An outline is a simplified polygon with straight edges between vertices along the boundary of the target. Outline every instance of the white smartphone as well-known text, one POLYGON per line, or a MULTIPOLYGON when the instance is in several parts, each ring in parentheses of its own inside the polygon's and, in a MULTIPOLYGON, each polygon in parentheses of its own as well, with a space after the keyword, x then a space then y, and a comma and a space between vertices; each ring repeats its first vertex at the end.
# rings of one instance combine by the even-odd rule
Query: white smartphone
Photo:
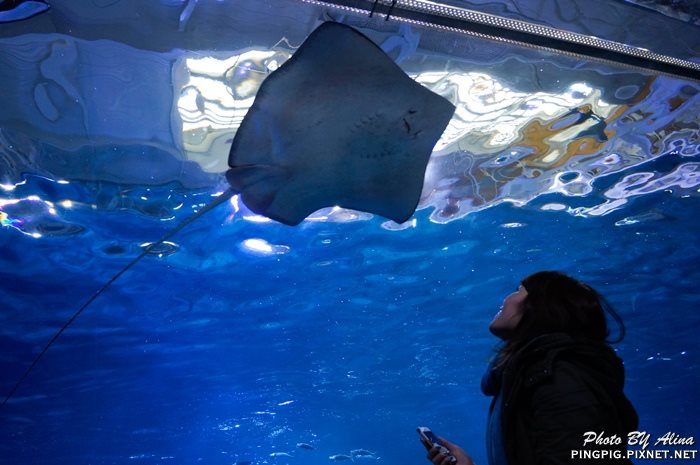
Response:
POLYGON ((456 459, 447 448, 440 444, 437 437, 430 428, 426 427, 418 427, 417 431, 421 439, 421 441, 427 450, 437 447, 440 449, 440 453, 445 456, 450 458, 450 460, 452 463, 456 462, 456 459))

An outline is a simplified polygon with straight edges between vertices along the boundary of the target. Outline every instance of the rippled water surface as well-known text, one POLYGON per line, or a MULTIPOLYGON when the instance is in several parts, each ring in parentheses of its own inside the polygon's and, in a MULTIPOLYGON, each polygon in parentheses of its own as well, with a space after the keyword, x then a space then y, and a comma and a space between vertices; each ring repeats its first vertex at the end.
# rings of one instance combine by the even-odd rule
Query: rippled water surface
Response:
MULTIPOLYGON (((501 302, 529 272, 557 268, 587 282, 605 294, 627 323, 627 337, 617 348, 627 367, 627 393, 640 412, 642 430, 697 436, 699 300, 700 87, 698 83, 417 26, 361 18, 287 0, 271 18, 260 2, 242 2, 239 20, 218 3, 187 12, 182 2, 161 2, 139 7, 142 20, 123 32, 104 27, 102 14, 124 22, 117 3, 97 2, 80 14, 57 1, 32 35, 8 25, 0 39, 0 79, 5 84, 0 119, 0 283, 4 303, 0 318, 0 392, 4 396, 56 330, 101 286, 163 233, 201 208, 225 187, 226 158, 231 140, 263 79, 288 59, 307 34, 329 16, 363 28, 413 78, 452 101, 458 109, 431 157, 418 212, 401 226, 365 213, 333 208, 321 210, 294 229, 254 216, 236 196, 156 249, 100 296, 55 344, 0 413, 0 464, 321 464, 344 460, 374 464, 422 463, 424 454, 414 428, 424 424, 468 449, 478 463, 485 463, 483 435, 488 402, 479 392, 479 380, 496 342, 485 329, 501 302), (154 4, 163 9, 158 34, 147 40, 154 4), (219 28, 216 38, 202 34, 203 23, 219 28), (252 32, 246 24, 263 24, 268 28, 252 32), (60 18, 79 18, 68 27, 60 18), (223 28, 218 14, 232 22, 223 28)), ((695 59, 699 48, 678 47, 695 59)))

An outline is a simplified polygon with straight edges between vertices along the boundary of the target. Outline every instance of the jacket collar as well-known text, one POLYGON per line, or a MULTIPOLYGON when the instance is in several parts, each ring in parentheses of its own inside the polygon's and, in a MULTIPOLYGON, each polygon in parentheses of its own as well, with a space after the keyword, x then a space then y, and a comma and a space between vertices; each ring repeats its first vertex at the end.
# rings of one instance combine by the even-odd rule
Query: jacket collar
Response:
POLYGON ((554 361, 565 353, 575 353, 576 360, 589 366, 595 371, 601 371, 606 377, 610 376, 620 385, 624 384, 624 371, 621 361, 610 346, 602 342, 577 340, 565 333, 550 333, 535 338, 520 349, 508 364, 507 372, 515 371, 515 373, 503 373, 507 376, 514 374, 519 377, 525 388, 535 385, 552 376, 554 361))

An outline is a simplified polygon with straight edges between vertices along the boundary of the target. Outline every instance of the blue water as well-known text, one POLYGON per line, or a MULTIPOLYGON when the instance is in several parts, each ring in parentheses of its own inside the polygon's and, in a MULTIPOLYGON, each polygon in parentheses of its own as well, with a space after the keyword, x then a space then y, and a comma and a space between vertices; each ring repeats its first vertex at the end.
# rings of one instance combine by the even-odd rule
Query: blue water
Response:
MULTIPOLYGON (((542 196, 521 208, 505 203, 445 224, 428 222, 429 210, 418 211, 416 227, 398 231, 383 229, 381 219, 346 223, 306 222, 295 229, 273 223, 259 224, 233 217, 231 205, 221 206, 178 235, 169 255, 147 257, 103 294, 56 343, 0 414, 0 464, 317 464, 332 463, 329 457, 364 449, 375 455, 355 458, 355 462, 392 464, 427 463, 414 428, 424 424, 467 449, 478 463, 485 463, 484 435, 487 401, 479 392, 479 379, 496 341, 485 329, 503 299, 526 274, 543 269, 562 269, 602 291, 626 321, 628 334, 617 348, 627 367, 626 392, 639 411, 642 429, 658 436, 668 431, 697 438, 699 367, 697 332, 699 324, 700 205, 696 191, 662 191, 632 199, 626 208, 598 217, 578 217, 564 211, 542 211, 542 205, 592 206, 600 202, 600 193, 620 179, 613 176, 596 181, 594 192, 586 197, 542 196), (256 253, 243 246, 249 238, 265 240, 277 253, 256 253)), ((21 193, 77 198, 85 202, 63 212, 63 221, 91 227, 83 232, 34 238, 8 226, 0 231, 0 267, 4 306, 0 335, 3 397, 43 345, 83 301, 140 251, 138 244, 158 237, 175 222, 147 216, 136 209, 93 209, 89 205, 118 185, 55 185, 31 176, 21 193)), ((150 203, 140 211, 159 212, 157 207, 183 201, 175 219, 183 218, 210 196, 208 192, 181 191, 175 185, 148 189, 150 203)), ((669 153, 647 168, 668 170, 683 160, 669 153)), ((124 193, 137 203, 144 192, 124 193)))
MULTIPOLYGON (((403 228, 369 215, 332 211, 328 222, 317 217, 293 228, 251 217, 235 202, 212 211, 145 258, 110 287, 64 332, 0 412, 0 465, 193 465, 328 465, 351 456, 353 465, 428 464, 414 428, 424 425, 465 448, 480 465, 486 463, 484 433, 488 403, 478 384, 497 341, 486 328, 503 300, 529 273, 550 268, 566 272, 601 291, 626 321, 627 337, 616 347, 627 368, 626 393, 639 411, 641 431, 698 437, 700 262, 700 89, 697 83, 413 24, 399 23, 291 0, 220 2, 166 0, 143 2, 51 0, 51 9, 25 22, 3 23, 0 32, 0 239, 0 396, 4 398, 46 343, 83 303, 150 243, 211 200, 221 189, 231 140, 262 80, 285 60, 320 22, 335 18, 364 29, 413 78, 452 101, 459 108, 430 160, 419 210, 403 228)), ((699 50, 694 17, 676 19, 619 2, 459 1, 450 3, 609 39, 697 62, 699 50)))

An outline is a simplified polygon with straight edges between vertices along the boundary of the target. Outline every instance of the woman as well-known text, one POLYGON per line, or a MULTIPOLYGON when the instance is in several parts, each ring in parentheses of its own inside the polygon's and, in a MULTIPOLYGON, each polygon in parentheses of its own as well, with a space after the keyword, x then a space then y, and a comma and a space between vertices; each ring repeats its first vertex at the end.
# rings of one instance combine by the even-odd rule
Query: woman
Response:
MULTIPOLYGON (((637 430, 638 418, 634 408, 623 393, 624 373, 622 362, 608 344, 608 331, 604 307, 619 322, 621 331, 618 343, 624 335, 624 326, 618 316, 595 290, 560 272, 543 271, 525 278, 517 291, 506 297, 500 310, 489 326, 490 331, 504 341, 482 379, 482 391, 492 398, 487 426, 487 454, 491 465, 571 464, 573 451, 607 449, 612 456, 593 461, 597 463, 632 463, 625 458, 627 432, 637 430), (584 433, 591 431, 620 438, 619 445, 584 444, 584 433)), ((428 459, 436 465, 473 465, 472 460, 460 447, 442 438, 441 443, 449 449, 456 460, 442 454, 437 446, 429 450, 428 459)))

